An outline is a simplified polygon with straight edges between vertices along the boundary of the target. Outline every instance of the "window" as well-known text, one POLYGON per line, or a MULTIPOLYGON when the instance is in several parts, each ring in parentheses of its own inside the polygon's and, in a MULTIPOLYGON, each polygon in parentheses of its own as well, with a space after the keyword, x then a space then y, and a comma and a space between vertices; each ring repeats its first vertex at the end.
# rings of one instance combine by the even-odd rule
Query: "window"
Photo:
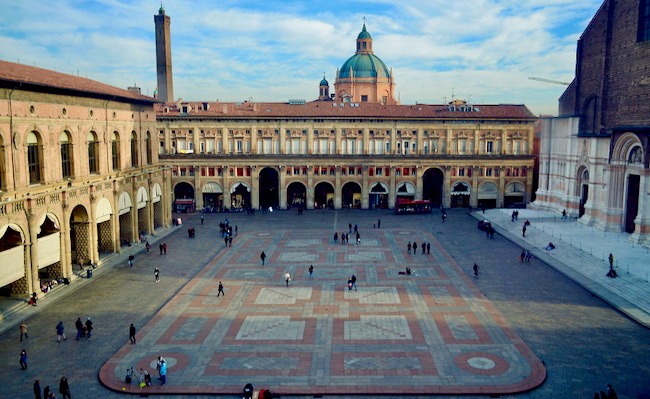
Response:
POLYGON ((486 144, 486 152, 488 153, 492 153, 493 151, 493 142, 491 141, 487 141, 486 144))
POLYGON ((88 156, 89 173, 94 174, 98 173, 98 144, 96 136, 94 132, 89 132, 87 136, 88 156))
POLYGON ((463 168, 458 168, 458 176, 465 176, 465 169, 463 168))
POLYGON ((30 132, 27 137, 27 154, 28 164, 29 184, 36 184, 41 182, 42 174, 41 170, 42 166, 41 161, 42 155, 40 145, 40 140, 36 132, 30 132))
POLYGON ((137 167, 138 165, 138 148, 137 137, 135 132, 132 132, 131 137, 130 147, 131 149, 131 166, 133 167, 137 167))
POLYGON ((650 41, 650 0, 641 0, 640 3, 639 17, 638 30, 638 42, 646 41, 650 41))
MULTIPOLYGON (((116 171, 120 169, 119 164, 120 166, 119 153, 119 137, 117 132, 113 132, 112 137, 111 146, 112 168, 115 172, 116 171)), ((160 145, 164 144, 162 141, 160 145)))
POLYGON ((69 136, 68 132, 61 133, 59 141, 60 141, 61 162, 62 172, 62 176, 64 179, 72 176, 72 148, 71 144, 69 140, 69 136))
POLYGON ((492 175, 492 168, 486 168, 485 174, 487 177, 491 177, 492 175))
MULTIPOLYGON (((361 95, 361 102, 368 102, 368 96, 366 95, 361 95)), ((365 47, 365 42, 364 45, 365 47)))
POLYGON ((152 161, 152 153, 150 133, 148 132, 147 131, 145 140, 146 148, 146 161, 147 165, 151 165, 152 161))

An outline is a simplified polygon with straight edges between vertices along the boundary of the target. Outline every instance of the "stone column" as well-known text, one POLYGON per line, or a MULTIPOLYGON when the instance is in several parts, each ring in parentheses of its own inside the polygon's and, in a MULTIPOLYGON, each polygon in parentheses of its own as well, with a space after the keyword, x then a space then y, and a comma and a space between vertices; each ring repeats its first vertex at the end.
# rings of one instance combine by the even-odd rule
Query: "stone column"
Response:
POLYGON ((285 210, 287 209, 286 192, 285 184, 286 184, 286 166, 283 165, 280 169, 279 178, 279 205, 280 209, 285 210))
POLYGON ((414 199, 417 200, 421 200, 423 197, 423 192, 422 173, 422 169, 421 165, 416 165, 415 184, 415 195, 414 199))
POLYGON ((259 174, 255 165, 251 166, 251 202, 250 206, 254 209, 259 209, 259 174))
POLYGON ((229 165, 222 165, 222 176, 223 198, 223 208, 230 208, 231 204, 231 194, 229 182, 229 165))
POLYGON ((40 280, 38 274, 38 255, 37 234, 39 226, 35 226, 36 220, 31 213, 27 213, 27 220, 29 228, 29 234, 28 241, 26 244, 29 249, 26 253, 25 260, 26 279, 28 283, 28 295, 35 291, 40 297, 42 293, 40 289, 40 280))
POLYGON ((368 166, 364 165, 362 168, 362 176, 361 199, 361 205, 362 209, 369 209, 369 186, 368 181, 369 177, 368 166))
POLYGON ((450 176, 451 166, 447 165, 446 167, 445 165, 445 177, 443 187, 443 207, 448 209, 451 205, 451 180, 450 176))
POLYGON ((394 166, 390 166, 390 177, 389 184, 388 203, 388 207, 389 209, 393 209, 395 208, 396 200, 396 167, 394 166))
POLYGON ((496 206, 498 207, 502 207, 504 206, 505 188, 505 166, 499 166, 499 182, 497 202, 496 206))
POLYGON ((193 166, 194 170, 194 177, 195 205, 197 210, 201 210, 204 207, 202 191, 201 174, 200 166, 193 166))
POLYGON ((479 182, 478 184, 479 167, 477 166, 473 166, 471 167, 472 173, 472 185, 470 195, 470 206, 473 207, 477 207, 478 205, 478 196, 479 186, 478 188, 479 182))
POLYGON ((306 199, 305 197, 306 202, 305 207, 306 205, 306 209, 314 209, 314 197, 315 193, 313 177, 313 166, 309 166, 308 169, 308 174, 306 192, 306 199))
MULTIPOLYGON (((335 169, 335 176, 334 199, 334 209, 342 209, 342 198, 341 175, 341 166, 336 164, 335 169)), ((339 130, 337 127, 337 133, 339 130)))
POLYGON ((314 152, 314 142, 313 127, 309 126, 307 130, 307 154, 311 156, 314 152))

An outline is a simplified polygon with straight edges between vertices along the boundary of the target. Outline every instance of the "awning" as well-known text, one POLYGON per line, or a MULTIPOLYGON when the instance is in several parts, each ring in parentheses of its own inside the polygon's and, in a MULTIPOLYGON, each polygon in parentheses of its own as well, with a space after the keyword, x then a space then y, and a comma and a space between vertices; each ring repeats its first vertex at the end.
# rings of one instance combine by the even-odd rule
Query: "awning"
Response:
POLYGON ((388 186, 384 183, 380 182, 376 182, 372 187, 370 191, 371 194, 387 194, 388 192, 388 186))
POLYGON ((108 199, 104 197, 99 200, 96 206, 96 223, 101 223, 110 220, 112 213, 112 208, 110 203, 108 199))
POLYGON ((407 182, 403 182, 397 186, 397 195, 414 195, 415 193, 415 188, 412 183, 407 182))
POLYGON ((162 196, 162 191, 159 183, 155 183, 153 187, 152 186, 151 201, 152 203, 156 203, 160 201, 162 196))
POLYGON ((137 209, 141 209, 145 207, 149 198, 148 199, 148 194, 145 188, 141 186, 138 190, 137 195, 137 209))
POLYGON ((213 182, 209 182, 204 185, 202 189, 202 193, 206 194, 207 193, 223 193, 222 187, 218 184, 213 182))
POLYGON ((125 192, 124 192, 120 195, 119 200, 119 215, 122 215, 127 213, 131 211, 132 203, 129 194, 125 192))

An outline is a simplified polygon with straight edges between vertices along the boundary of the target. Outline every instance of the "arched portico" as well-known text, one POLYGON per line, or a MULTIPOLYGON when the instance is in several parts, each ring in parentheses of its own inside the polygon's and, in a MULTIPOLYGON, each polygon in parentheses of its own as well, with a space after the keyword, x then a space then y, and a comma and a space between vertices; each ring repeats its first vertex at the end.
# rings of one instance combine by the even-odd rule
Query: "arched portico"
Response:
POLYGON ((388 209, 388 198, 389 190, 388 185, 382 182, 377 182, 371 185, 369 193, 369 204, 370 208, 388 209))
POLYGON ((223 205, 223 189, 219 183, 213 182, 208 182, 203 185, 201 191, 203 196, 203 200, 204 208, 205 209, 211 212, 215 212, 222 209, 223 205))
POLYGON ((306 186, 301 182, 293 182, 288 185, 286 189, 287 197, 287 202, 288 206, 293 207, 305 207, 306 203, 306 186))
POLYGON ((506 185, 505 190, 504 207, 511 207, 516 206, 519 204, 525 204, 525 197, 526 193, 524 184, 520 182, 512 182, 506 185))
POLYGON ((361 209, 361 188, 359 184, 355 182, 349 182, 344 184, 342 188, 342 209, 351 208, 361 209))
POLYGON ((95 216, 95 221, 97 228, 98 246, 98 250, 101 256, 102 253, 112 253, 115 251, 115 247, 112 222, 113 224, 113 212, 111 204, 107 198, 104 197, 99 199, 96 205, 95 216))
POLYGON ((90 221, 88 213, 86 209, 83 205, 78 205, 72 209, 70 216, 70 230, 71 258, 72 262, 78 265, 85 265, 96 262, 97 260, 93 258, 93 252, 90 230, 90 221))
POLYGON ((478 207, 495 208, 499 206, 498 201, 498 188, 495 183, 491 182, 484 182, 479 185, 477 198, 478 200, 478 207))
POLYGON ((119 197, 118 202, 119 228, 119 234, 120 246, 127 245, 133 240, 133 236, 132 215, 131 211, 133 207, 130 195, 126 192, 122 192, 119 197))
POLYGON ((438 168, 429 168, 424 173, 422 179, 423 188, 422 199, 431 201, 432 206, 439 207, 443 203, 444 187, 444 172, 438 168))
POLYGON ((334 187, 331 183, 326 181, 321 182, 317 183, 314 189, 314 208, 318 209, 321 208, 334 209, 334 198, 335 194, 334 187))
POLYGON ((237 182, 232 184, 230 189, 231 197, 231 205, 230 203, 231 210, 237 211, 241 211, 241 210, 251 206, 251 187, 248 183, 242 182, 237 182))
POLYGON ((32 285, 28 278, 32 273, 26 273, 26 260, 25 247, 26 243, 24 230, 17 224, 10 223, 0 227, 0 258, 3 260, 0 263, 0 295, 5 296, 28 296, 32 291, 32 285))
POLYGON ((451 188, 451 208, 468 207, 470 202, 471 188, 471 184, 464 182, 455 182, 451 188))
POLYGON ((414 200, 416 191, 415 187, 412 183, 408 182, 402 182, 397 185, 396 190, 396 195, 399 199, 414 200))

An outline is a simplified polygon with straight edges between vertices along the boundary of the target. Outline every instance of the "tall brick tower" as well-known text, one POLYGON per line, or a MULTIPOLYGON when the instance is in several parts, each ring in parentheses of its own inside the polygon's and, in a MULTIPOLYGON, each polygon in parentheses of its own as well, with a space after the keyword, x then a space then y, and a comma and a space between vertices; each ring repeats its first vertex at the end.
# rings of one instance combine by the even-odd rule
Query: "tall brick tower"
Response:
POLYGON ((165 11, 161 3, 158 15, 154 15, 156 43, 157 80, 157 85, 158 99, 164 102, 174 101, 173 87, 171 51, 170 30, 170 17, 165 15, 165 11))

